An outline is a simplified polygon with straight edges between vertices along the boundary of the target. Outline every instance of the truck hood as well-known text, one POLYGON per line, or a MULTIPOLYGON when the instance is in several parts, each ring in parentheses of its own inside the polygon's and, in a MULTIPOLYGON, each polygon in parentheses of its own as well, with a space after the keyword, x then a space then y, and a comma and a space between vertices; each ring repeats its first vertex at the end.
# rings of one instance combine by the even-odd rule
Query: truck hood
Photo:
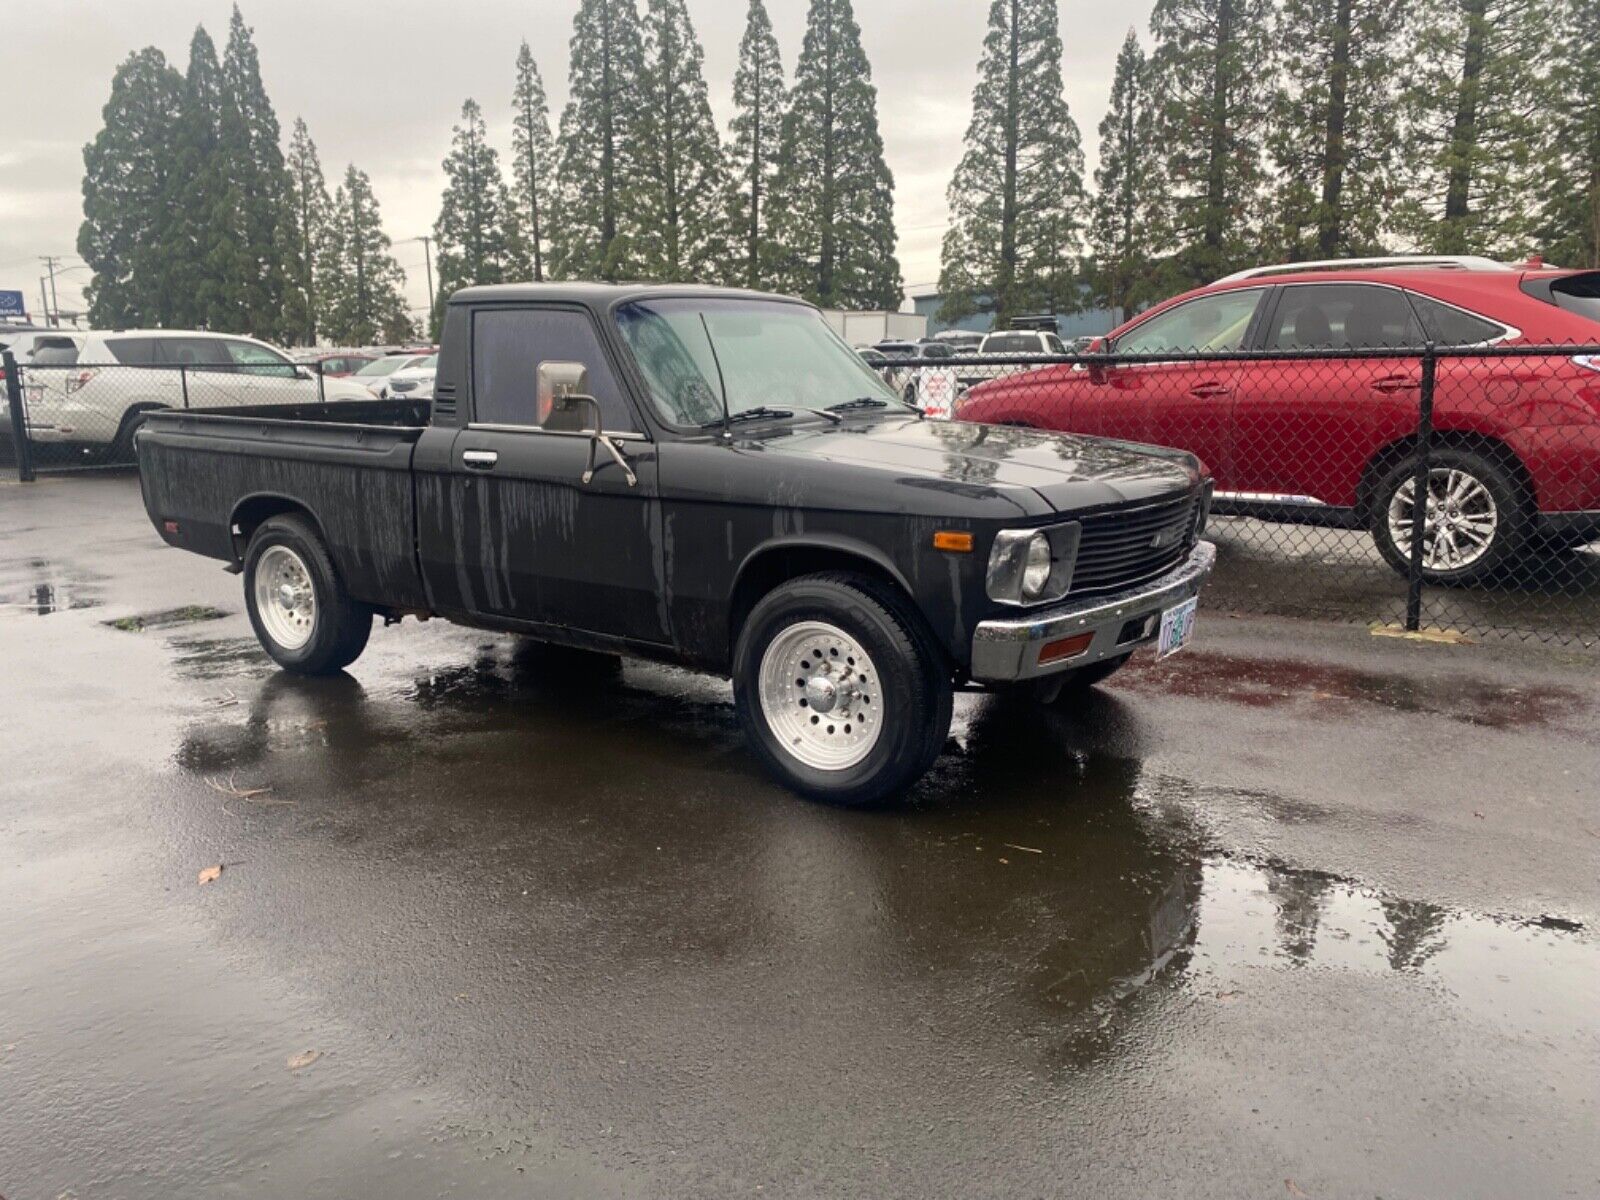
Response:
POLYGON ((1018 427, 907 418, 847 422, 837 426, 807 426, 775 431, 759 439, 767 452, 790 453, 852 464, 916 480, 919 486, 940 482, 956 492, 971 488, 1033 491, 1051 511, 1076 510, 1150 499, 1192 486, 1200 477, 1199 461, 1186 452, 1074 434, 1056 433, 1018 427))

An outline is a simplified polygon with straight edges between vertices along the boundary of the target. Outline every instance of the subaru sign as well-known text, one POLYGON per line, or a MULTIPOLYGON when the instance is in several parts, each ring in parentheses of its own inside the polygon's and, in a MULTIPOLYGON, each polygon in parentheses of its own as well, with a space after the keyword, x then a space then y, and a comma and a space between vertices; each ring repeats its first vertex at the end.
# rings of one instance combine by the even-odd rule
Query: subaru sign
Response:
POLYGON ((15 290, 0 290, 0 317, 7 316, 26 316, 24 304, 23 292, 15 290))

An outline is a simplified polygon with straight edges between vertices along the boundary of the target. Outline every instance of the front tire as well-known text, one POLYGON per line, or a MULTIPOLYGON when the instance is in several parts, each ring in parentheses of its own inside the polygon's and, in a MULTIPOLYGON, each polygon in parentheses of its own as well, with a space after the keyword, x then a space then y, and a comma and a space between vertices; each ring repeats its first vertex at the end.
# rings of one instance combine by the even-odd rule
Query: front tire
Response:
MULTIPOLYGON (((1424 581, 1435 584, 1450 585, 1474 583, 1496 573, 1521 550, 1528 530, 1527 505, 1521 489, 1505 466, 1477 452, 1444 448, 1431 453, 1422 552, 1424 581)), ((1415 459, 1410 457, 1387 470, 1373 487, 1369 525, 1376 545, 1385 560, 1403 576, 1410 571, 1415 459)))
POLYGON ((734 657, 733 682, 737 711, 749 741, 769 770, 788 786, 806 796, 838 805, 863 806, 896 796, 925 772, 944 744, 950 726, 953 698, 950 674, 916 613, 888 588, 860 575, 832 573, 800 577, 776 588, 757 603, 741 629, 734 657))
POLYGON ((253 534, 246 553, 243 573, 246 604, 251 623, 263 648, 284 670, 305 675, 326 675, 338 672, 359 657, 369 639, 373 611, 349 598, 319 535, 307 519, 292 514, 269 518, 253 534))

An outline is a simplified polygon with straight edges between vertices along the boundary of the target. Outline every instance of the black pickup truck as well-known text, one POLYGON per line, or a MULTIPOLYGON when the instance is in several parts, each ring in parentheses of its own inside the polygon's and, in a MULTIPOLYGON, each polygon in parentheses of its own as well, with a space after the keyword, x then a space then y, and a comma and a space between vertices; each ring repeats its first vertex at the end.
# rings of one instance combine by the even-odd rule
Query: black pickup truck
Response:
POLYGON ((152 413, 136 440, 145 506, 164 540, 243 571, 246 608, 265 650, 288 671, 337 672, 363 652, 374 618, 439 617, 595 652, 653 657, 731 676, 737 710, 757 754, 800 792, 841 803, 865 803, 899 793, 929 766, 947 737, 954 688, 1018 687, 1051 704, 1107 676, 1146 643, 1168 653, 1185 642, 1214 549, 1202 540, 1211 486, 1196 458, 1181 452, 1017 428, 928 421, 909 407, 803 302, 719 289, 561 284, 466 288, 448 301, 432 404, 366 403, 152 413))

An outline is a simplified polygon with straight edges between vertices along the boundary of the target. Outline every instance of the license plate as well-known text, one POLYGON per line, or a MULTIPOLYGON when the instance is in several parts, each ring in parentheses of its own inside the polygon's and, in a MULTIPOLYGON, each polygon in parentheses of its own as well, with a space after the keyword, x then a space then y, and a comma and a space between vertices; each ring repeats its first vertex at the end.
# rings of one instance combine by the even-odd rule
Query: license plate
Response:
POLYGON ((1197 611, 1198 597, 1194 597, 1164 611, 1162 615, 1156 654, 1157 661, 1184 649, 1192 637, 1197 611))

